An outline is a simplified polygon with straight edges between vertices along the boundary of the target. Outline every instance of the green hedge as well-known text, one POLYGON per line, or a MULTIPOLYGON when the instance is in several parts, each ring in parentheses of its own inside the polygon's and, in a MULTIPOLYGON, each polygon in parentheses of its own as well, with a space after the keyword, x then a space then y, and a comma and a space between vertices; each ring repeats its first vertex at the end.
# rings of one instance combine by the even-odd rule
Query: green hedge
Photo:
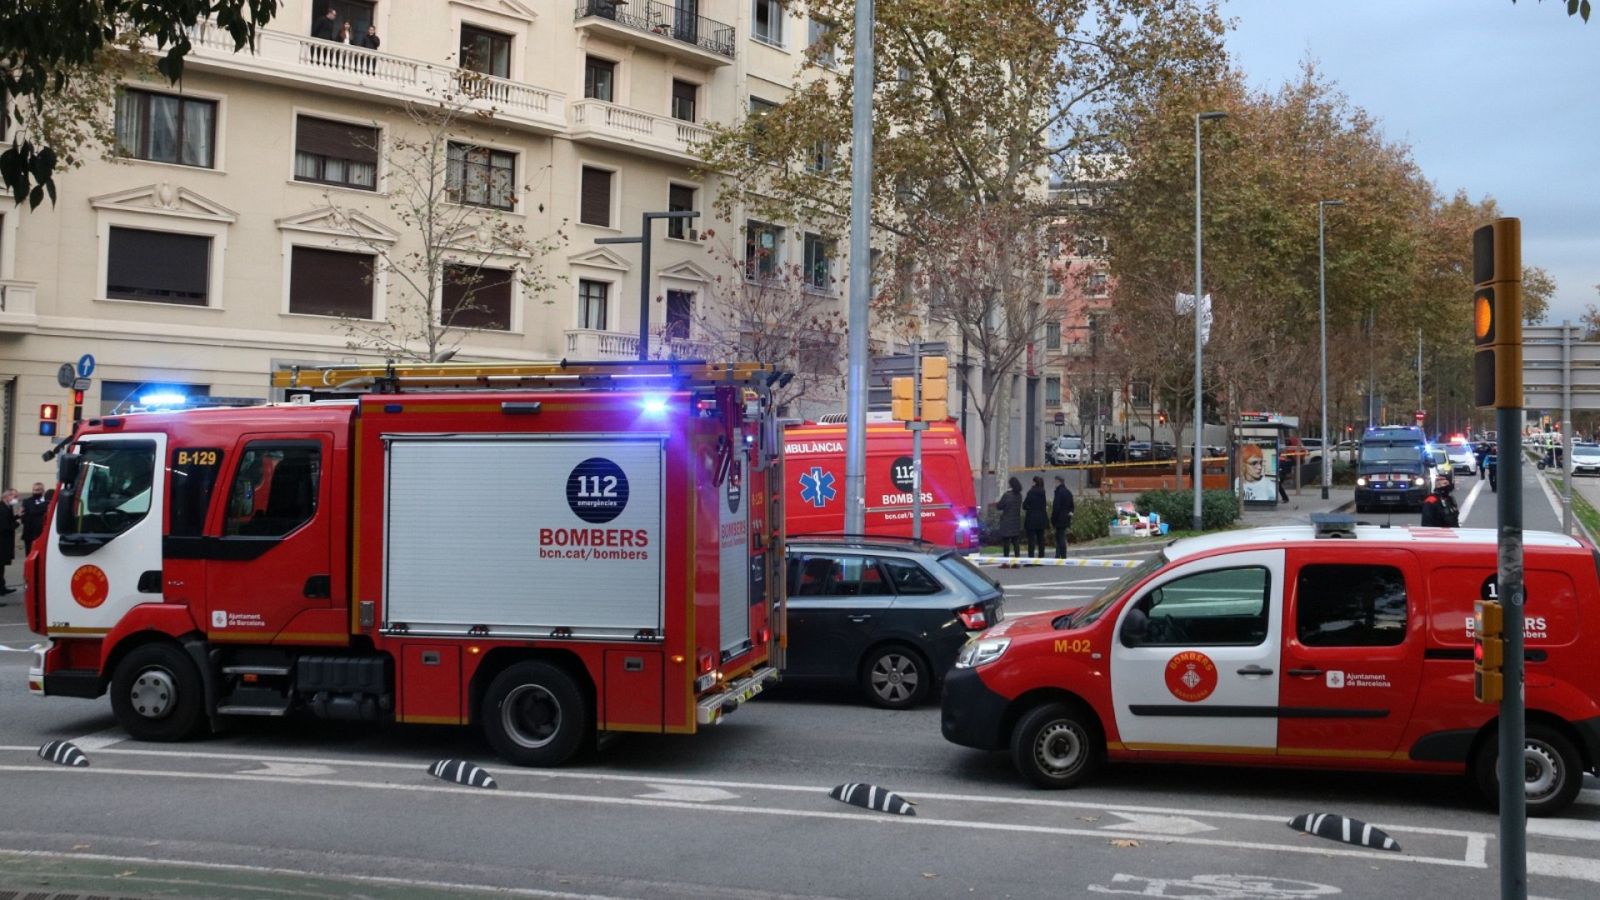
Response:
MULTIPOLYGON (((1158 490, 1142 493, 1134 500, 1135 509, 1141 514, 1157 513, 1172 530, 1187 530, 1192 522, 1193 508, 1193 493, 1188 490, 1158 490)), ((1202 522, 1204 530, 1215 530, 1229 527, 1239 518, 1240 508, 1237 495, 1228 490, 1211 490, 1202 493, 1202 522)))
POLYGON ((1071 542, 1079 543, 1107 537, 1110 533, 1110 526, 1115 515, 1115 505, 1110 499, 1075 497, 1074 513, 1069 533, 1071 542))

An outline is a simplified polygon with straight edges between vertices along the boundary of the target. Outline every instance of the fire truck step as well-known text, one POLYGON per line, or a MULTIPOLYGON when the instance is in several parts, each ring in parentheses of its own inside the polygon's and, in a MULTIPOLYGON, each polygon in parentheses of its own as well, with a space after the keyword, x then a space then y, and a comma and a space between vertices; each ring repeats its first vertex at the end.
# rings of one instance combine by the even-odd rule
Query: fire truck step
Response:
POLYGON ((217 713, 227 715, 264 716, 275 717, 287 715, 288 707, 286 702, 283 706, 222 705, 217 708, 217 713))
POLYGON ((229 675, 244 675, 273 676, 277 677, 286 676, 291 672, 291 667, 287 665, 232 665, 223 667, 222 672, 229 675))

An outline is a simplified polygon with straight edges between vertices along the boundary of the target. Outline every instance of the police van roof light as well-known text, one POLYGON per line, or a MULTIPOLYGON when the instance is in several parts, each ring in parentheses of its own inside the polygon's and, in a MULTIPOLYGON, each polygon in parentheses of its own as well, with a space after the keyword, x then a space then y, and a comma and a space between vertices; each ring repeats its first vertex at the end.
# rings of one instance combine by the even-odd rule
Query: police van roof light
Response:
POLYGON ((1356 537, 1355 530, 1356 521, 1353 516, 1337 513, 1314 513, 1310 516, 1315 538, 1320 539, 1328 538, 1332 539, 1345 538, 1352 539, 1356 537))

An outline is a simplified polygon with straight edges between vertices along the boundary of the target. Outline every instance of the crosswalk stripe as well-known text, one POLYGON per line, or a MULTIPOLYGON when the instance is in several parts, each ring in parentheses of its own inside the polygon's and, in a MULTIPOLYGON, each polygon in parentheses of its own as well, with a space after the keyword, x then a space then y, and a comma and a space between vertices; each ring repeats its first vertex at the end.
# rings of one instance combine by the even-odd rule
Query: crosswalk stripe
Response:
POLYGON ((1529 875, 1539 875, 1600 883, 1600 860, 1560 855, 1529 852, 1527 856, 1527 871, 1529 875))
POLYGON ((1539 835, 1580 840, 1600 841, 1600 822, 1594 821, 1570 819, 1529 819, 1526 824, 1526 830, 1529 835, 1539 835))

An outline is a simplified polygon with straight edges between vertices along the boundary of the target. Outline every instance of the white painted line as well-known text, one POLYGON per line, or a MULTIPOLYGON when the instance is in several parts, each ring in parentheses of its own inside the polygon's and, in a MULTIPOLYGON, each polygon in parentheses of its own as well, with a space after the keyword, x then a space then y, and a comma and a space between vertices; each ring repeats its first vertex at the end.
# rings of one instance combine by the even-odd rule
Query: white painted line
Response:
POLYGON ((544 898, 569 898, 573 900, 616 900, 607 895, 589 894, 528 888, 495 887, 460 883, 428 881, 406 878, 344 874, 314 874, 304 870, 235 864, 87 853, 64 853, 47 851, 0 849, 0 856, 68 861, 87 861, 154 866, 170 866, 211 871, 318 878, 334 881, 397 886, 417 886, 422 888, 544 898))
POLYGON ((1540 486, 1559 524, 1563 520, 1561 499, 1554 489, 1551 478, 1543 477, 1539 471, 1535 470, 1534 474, 1535 480, 1540 486))
MULTIPOLYGON (((1101 830, 902 816, 870 817, 858 813, 776 809, 771 807, 717 806, 697 803, 500 789, 491 793, 468 787, 355 782, 312 778, 287 781, 281 779, 238 774, 179 772, 132 769, 92 768, 64 769, 0 765, 0 772, 27 772, 36 776, 64 772, 92 776, 130 775, 146 779, 153 777, 196 780, 261 782, 279 785, 313 785, 323 787, 394 792, 467 794, 487 800, 507 798, 612 806, 694 810, 715 814, 749 815, 788 818, 852 821, 878 827, 895 823, 903 826, 1106 839, 1107 832, 1101 830)), ((1468 860, 1444 857, 1398 855, 1387 851, 1334 848, 1297 844, 1231 840, 1119 831, 1117 836, 1151 841, 1226 848, 1408 862, 1459 868, 1484 868, 1468 860)), ((804 788, 807 792, 827 793, 825 788, 804 788)), ((1410 829, 1426 833, 1426 829, 1410 829)))
POLYGON ((1481 868, 1487 868, 1487 848, 1488 834, 1480 834, 1467 837, 1467 848, 1463 858, 1481 868))
POLYGON ((1531 835, 1539 835, 1580 840, 1600 841, 1600 821, 1592 821, 1568 819, 1529 819, 1526 824, 1526 832, 1531 835))
POLYGON ((1479 495, 1485 486, 1486 481, 1479 479, 1459 508, 1459 520, 1465 522, 1479 495))
POLYGON ((127 732, 119 726, 118 726, 80 737, 71 739, 84 753, 103 750, 113 744, 129 739, 127 732))
POLYGON ((1526 861, 1528 874, 1596 882, 1600 882, 1600 860, 1569 856, 1528 852, 1526 861))

